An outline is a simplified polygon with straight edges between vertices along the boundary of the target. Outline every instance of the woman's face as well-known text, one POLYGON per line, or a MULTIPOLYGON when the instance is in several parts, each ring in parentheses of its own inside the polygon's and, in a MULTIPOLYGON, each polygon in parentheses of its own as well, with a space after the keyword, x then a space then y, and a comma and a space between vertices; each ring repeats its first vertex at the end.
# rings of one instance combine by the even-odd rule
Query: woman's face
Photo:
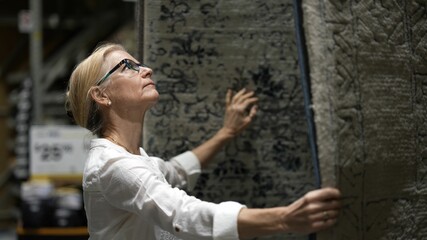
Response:
MULTIPOLYGON (((105 91, 108 95, 112 103, 112 105, 117 106, 122 110, 128 111, 137 110, 141 110, 146 111, 157 102, 159 96, 154 83, 151 78, 152 74, 152 69, 145 67, 139 67, 139 72, 134 69, 130 69, 123 64, 113 72, 108 78, 109 83, 105 91)), ((123 51, 114 51, 107 56, 106 61, 104 65, 108 72, 124 59, 128 59, 138 63, 140 63, 128 53, 123 51)))

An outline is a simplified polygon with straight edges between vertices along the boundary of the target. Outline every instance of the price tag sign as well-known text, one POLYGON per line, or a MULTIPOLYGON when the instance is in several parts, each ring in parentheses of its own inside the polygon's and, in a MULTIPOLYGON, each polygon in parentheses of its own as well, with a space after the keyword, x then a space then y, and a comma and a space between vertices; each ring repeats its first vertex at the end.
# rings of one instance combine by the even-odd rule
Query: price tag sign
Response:
POLYGON ((94 138, 92 134, 87 130, 77 126, 41 126, 35 125, 31 127, 30 134, 30 171, 32 176, 42 175, 43 176, 71 176, 75 175, 80 176, 82 175, 90 144, 90 140, 94 138))
POLYGON ((18 28, 21 33, 29 33, 32 31, 33 27, 33 22, 31 16, 31 12, 28 10, 21 10, 18 14, 18 28))

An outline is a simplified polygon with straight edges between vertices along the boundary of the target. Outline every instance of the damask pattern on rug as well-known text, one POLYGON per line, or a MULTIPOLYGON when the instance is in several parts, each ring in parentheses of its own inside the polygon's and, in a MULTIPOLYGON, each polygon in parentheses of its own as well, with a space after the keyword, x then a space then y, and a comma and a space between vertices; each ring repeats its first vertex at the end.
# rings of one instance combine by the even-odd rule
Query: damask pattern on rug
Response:
MULTIPOLYGON (((145 1, 144 63, 150 66, 154 72, 153 78, 160 93, 159 101, 146 117, 144 129, 144 147, 149 153, 166 159, 196 146, 213 135, 221 127, 224 111, 226 90, 230 88, 236 91, 244 87, 254 90, 259 98, 259 109, 256 119, 244 133, 229 144, 219 154, 212 165, 204 171, 195 190, 190 193, 201 199, 216 202, 234 200, 252 207, 267 207, 288 204, 315 187, 307 130, 299 73, 294 31, 292 0, 210 1, 163 1, 145 1)), ((307 239, 306 236, 288 235, 285 239, 307 239)), ((283 239, 284 235, 262 239, 283 239)))

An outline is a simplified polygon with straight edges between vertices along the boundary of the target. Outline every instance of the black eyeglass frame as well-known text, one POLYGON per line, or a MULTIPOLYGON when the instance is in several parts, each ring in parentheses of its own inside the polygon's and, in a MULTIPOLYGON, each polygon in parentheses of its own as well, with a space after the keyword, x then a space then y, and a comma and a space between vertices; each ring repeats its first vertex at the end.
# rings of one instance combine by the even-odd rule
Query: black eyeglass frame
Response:
POLYGON ((128 68, 133 70, 139 72, 140 68, 143 67, 148 67, 147 65, 143 64, 137 63, 130 59, 123 59, 108 72, 104 77, 97 81, 96 86, 98 86, 100 85, 113 73, 124 64, 128 68), (134 67, 135 65, 139 67, 136 70, 134 67))

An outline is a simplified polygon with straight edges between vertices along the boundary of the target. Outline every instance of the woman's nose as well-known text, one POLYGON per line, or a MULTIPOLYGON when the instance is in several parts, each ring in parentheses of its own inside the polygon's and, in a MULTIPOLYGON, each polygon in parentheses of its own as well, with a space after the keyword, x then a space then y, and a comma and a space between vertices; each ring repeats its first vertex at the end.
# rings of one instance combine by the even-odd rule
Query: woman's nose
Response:
POLYGON ((153 72, 151 68, 145 66, 141 66, 140 69, 140 73, 143 78, 151 77, 153 72))

